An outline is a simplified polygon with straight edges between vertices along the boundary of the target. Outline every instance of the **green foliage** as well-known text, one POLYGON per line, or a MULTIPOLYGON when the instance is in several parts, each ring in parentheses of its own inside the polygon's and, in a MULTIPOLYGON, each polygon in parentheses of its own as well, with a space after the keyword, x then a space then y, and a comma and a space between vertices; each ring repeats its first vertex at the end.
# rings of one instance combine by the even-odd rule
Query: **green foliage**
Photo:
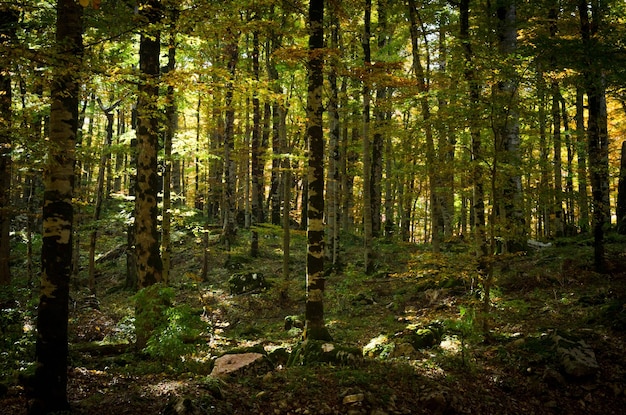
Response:
POLYGON ((454 320, 448 320, 444 323, 448 331, 457 335, 460 341, 461 364, 466 368, 471 368, 468 353, 469 349, 469 345, 477 343, 481 337, 480 331, 477 326, 476 313, 473 308, 460 307, 460 315, 458 319, 454 320))
POLYGON ((168 308, 163 311, 164 322, 161 326, 157 328, 153 334, 149 339, 145 350, 151 357, 174 361, 180 360, 181 356, 191 353, 195 347, 194 342, 202 331, 203 325, 199 315, 195 314, 189 305, 182 305, 168 308))
POLYGON ((173 362, 179 362, 182 356, 192 352, 194 348, 193 342, 200 334, 205 326, 200 317, 190 306, 185 304, 177 305, 172 305, 176 291, 172 288, 157 284, 141 290, 134 296, 138 304, 142 304, 141 310, 136 317, 138 331, 147 327, 152 327, 151 334, 148 339, 144 350, 149 356, 173 362))

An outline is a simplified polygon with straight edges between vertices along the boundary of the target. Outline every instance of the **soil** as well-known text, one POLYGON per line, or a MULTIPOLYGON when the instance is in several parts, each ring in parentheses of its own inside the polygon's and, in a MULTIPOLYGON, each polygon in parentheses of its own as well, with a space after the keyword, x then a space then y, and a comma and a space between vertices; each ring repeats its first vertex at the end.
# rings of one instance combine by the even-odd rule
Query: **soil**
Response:
MULTIPOLYGON (((70 314, 71 344, 68 391, 72 413, 81 415, 176 414, 623 414, 626 407, 626 277, 622 244, 612 246, 612 274, 601 275, 591 271, 589 247, 566 244, 523 255, 498 258, 494 261, 489 313, 483 316, 484 291, 468 248, 461 243, 444 246, 444 253, 434 254, 424 247, 392 244, 379 246, 379 273, 370 277, 358 270, 358 247, 346 254, 355 265, 346 265, 341 273, 328 274, 326 297, 326 324, 336 343, 362 348, 379 335, 398 340, 409 328, 440 321, 445 330, 440 344, 425 349, 397 348, 397 353, 365 358, 349 365, 326 363, 307 366, 289 366, 281 362, 217 377, 210 375, 214 359, 223 353, 256 350, 266 354, 280 347, 289 352, 301 339, 301 329, 284 330, 284 317, 302 315, 305 306, 303 256, 295 256, 290 279, 279 277, 280 256, 274 253, 281 241, 271 234, 265 240, 265 256, 252 260, 243 255, 224 261, 223 253, 216 254, 213 267, 210 281, 198 281, 192 264, 199 264, 199 250, 181 250, 174 263, 177 277, 170 283, 173 288, 172 308, 187 316, 201 316, 203 329, 182 334, 170 351, 135 352, 132 346, 132 294, 120 290, 119 263, 103 264, 99 281, 102 293, 96 301, 79 288, 72 293, 76 301, 70 314), (567 375, 546 338, 556 332, 584 342, 592 349, 600 369, 589 376, 578 378, 567 375), (237 295, 229 293, 228 283, 234 263, 242 271, 262 272, 271 285, 237 295)), ((23 383, 9 381, 0 402, 2 415, 26 414, 28 389, 23 383)), ((304 235, 295 233, 296 243, 304 243, 304 235)))

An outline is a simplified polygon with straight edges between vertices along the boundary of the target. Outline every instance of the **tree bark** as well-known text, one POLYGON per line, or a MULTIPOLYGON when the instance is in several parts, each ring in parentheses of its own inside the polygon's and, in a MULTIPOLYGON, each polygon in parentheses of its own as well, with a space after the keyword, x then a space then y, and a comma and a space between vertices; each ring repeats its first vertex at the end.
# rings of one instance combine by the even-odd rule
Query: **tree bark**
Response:
MULTIPOLYGON (((11 208, 11 193, 12 161, 11 156, 12 142, 11 133, 12 121, 12 113, 11 104, 12 98, 10 58, 6 56, 0 56, 2 60, 0 71, 0 285, 7 285, 11 283, 10 260, 10 224, 12 215, 11 208)), ((4 47, 14 40, 19 15, 17 9, 4 3, 0 8, 0 44, 4 47)))
POLYGON ((322 93, 323 87, 323 65, 324 59, 322 52, 324 45, 324 28, 323 24, 324 10, 324 0, 311 0, 309 6, 309 34, 308 83, 307 106, 307 132, 309 153, 308 170, 308 203, 307 246, 307 272, 305 321, 304 339, 321 340, 332 340, 324 322, 324 310, 323 297, 325 280, 324 271, 324 226, 323 222, 324 206, 324 143, 322 119, 323 111, 322 93))
MULTIPOLYGON (((165 112, 166 118, 166 123, 163 140, 164 154, 163 189, 161 251, 163 266, 162 280, 167 285, 170 279, 171 257, 171 221, 172 213, 171 208, 172 204, 171 195, 172 169, 172 153, 173 139, 175 134, 177 122, 177 110, 175 98, 175 89, 171 81, 167 87, 165 112)), ((178 11, 171 9, 172 20, 169 37, 168 59, 167 68, 168 73, 174 72, 176 64, 176 23, 178 11)))
POLYGON ((424 129, 426 141, 426 154, 429 183, 431 214, 431 241, 434 252, 440 252, 440 246, 441 236, 440 234, 441 202, 439 194, 440 179, 437 173, 437 162, 434 145, 433 131, 430 106, 427 95, 429 91, 425 71, 421 62, 421 57, 419 51, 419 22, 416 5, 414 0, 408 0, 410 30, 412 49, 413 67, 417 83, 417 88, 420 95, 419 99, 424 125, 424 129))
POLYGON ((598 60, 594 58, 594 49, 598 47, 596 36, 600 26, 602 11, 598 2, 591 2, 591 19, 589 15, 590 8, 586 0, 579 0, 579 11, 581 27, 581 35, 585 57, 583 76, 588 103, 588 115, 587 138, 589 157, 589 174, 592 190, 592 208, 593 218, 592 222, 594 241, 594 262, 597 272, 605 272, 606 268, 604 235, 610 224, 609 184, 608 159, 608 145, 609 141, 607 123, 606 92, 605 81, 603 71, 598 60))
POLYGON ((235 112, 233 100, 234 92, 234 85, 239 52, 238 47, 238 40, 239 34, 230 32, 228 41, 225 52, 228 63, 228 71, 230 78, 226 86, 225 105, 224 158, 224 218, 222 235, 224 240, 227 251, 230 251, 236 235, 236 202, 235 198, 236 184, 236 166, 234 156, 234 143, 235 139, 234 134, 235 112))
MULTIPOLYGON (((253 93, 252 102, 252 111, 253 113, 251 147, 251 242, 250 253, 253 258, 259 256, 259 236, 255 225, 261 221, 262 213, 262 193, 261 184, 263 183, 260 157, 261 149, 261 134, 262 132, 260 99, 256 88, 253 93)), ((259 43, 259 34, 257 30, 253 34, 252 64, 253 76, 254 80, 258 83, 260 79, 259 56, 260 52, 259 43)))
POLYGON ((362 138, 363 164, 363 228, 364 250, 364 266, 366 274, 371 274, 374 268, 373 259, 372 243, 373 235, 372 223, 373 219, 371 184, 371 173, 372 157, 371 150, 370 117, 371 107, 370 109, 371 57, 370 41, 371 33, 371 0, 365 0, 364 29, 362 41, 364 56, 363 106, 363 134, 362 138))
POLYGON ((517 36, 516 7, 515 0, 498 0, 495 5, 497 42, 498 51, 505 63, 500 80, 494 88, 494 123, 493 128, 495 141, 496 159, 494 163, 494 174, 500 171, 502 175, 502 179, 497 179, 497 183, 501 183, 501 191, 494 202, 496 216, 502 224, 504 230, 505 248, 507 252, 516 252, 525 250, 527 233, 523 210, 523 200, 520 167, 520 146, 518 96, 516 80, 512 60, 517 49, 517 36), (498 170, 498 162, 502 162, 503 168, 498 170))
POLYGON ((75 144, 78 127, 79 77, 82 60, 82 7, 73 0, 59 0, 57 4, 57 15, 56 38, 57 52, 51 89, 50 128, 48 144, 48 160, 44 174, 43 234, 41 286, 37 319, 36 366, 33 404, 29 409, 29 415, 69 411, 67 391, 69 285, 72 259, 72 232, 73 210, 72 201, 74 182, 75 144))
POLYGON ((159 92, 159 80, 160 30, 155 26, 161 20, 161 3, 157 0, 149 0, 140 9, 140 13, 149 25, 141 35, 139 53, 140 61, 141 81, 139 86, 137 107, 138 115, 137 138, 137 173, 135 197, 135 255, 137 268, 138 288, 145 288, 162 280, 162 260, 160 254, 160 248, 157 218, 158 214, 157 197, 160 189, 159 182, 157 156, 159 147, 158 142, 158 135, 159 123, 158 116, 159 110, 157 104, 159 92))

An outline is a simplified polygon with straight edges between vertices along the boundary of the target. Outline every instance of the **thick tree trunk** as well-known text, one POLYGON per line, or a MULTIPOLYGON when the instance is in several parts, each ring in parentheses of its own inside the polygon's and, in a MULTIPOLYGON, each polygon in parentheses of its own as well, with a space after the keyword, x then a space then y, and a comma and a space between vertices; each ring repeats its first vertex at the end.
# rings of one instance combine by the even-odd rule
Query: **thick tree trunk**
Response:
POLYGON ((308 172, 308 189, 307 262, 307 280, 306 289, 307 293, 305 313, 306 321, 304 335, 304 339, 321 340, 331 340, 330 335, 324 323, 324 310, 323 297, 325 280, 324 269, 324 226, 323 222, 324 206, 324 143, 322 119, 323 111, 322 93, 323 87, 323 66, 324 58, 321 53, 324 46, 324 29, 323 25, 324 5, 324 0, 311 0, 309 6, 309 32, 308 84, 307 107, 307 132, 309 153, 308 172))
POLYGON ((69 411, 67 391, 68 339, 68 308, 72 255, 72 232, 73 210, 72 201, 74 182, 75 143, 78 126, 79 83, 77 79, 81 69, 82 47, 82 7, 73 0, 59 0, 57 4, 57 18, 56 41, 59 53, 54 67, 51 92, 50 127, 48 146, 48 159, 44 176, 43 232, 41 285, 37 321, 36 366, 33 404, 29 409, 29 415, 69 411))
MULTIPOLYGON (((11 123, 12 115, 11 104, 12 96, 10 59, 3 55, 0 70, 0 285, 7 285, 11 283, 10 262, 10 224, 12 215, 10 206, 11 202, 11 150, 12 146, 11 131, 11 123)), ((0 8, 0 43, 3 47, 14 40, 19 14, 13 6, 2 4, 0 8)))
POLYGON ((159 123, 158 118, 159 73, 160 37, 160 30, 154 26, 160 21, 160 2, 156 0, 150 0, 139 9, 149 24, 146 30, 141 36, 139 53, 140 61, 140 69, 142 78, 139 86, 137 107, 138 115, 137 138, 137 173, 135 197, 135 253, 138 283, 139 288, 147 287, 162 280, 162 260, 160 254, 160 248, 157 217, 158 213, 157 198, 160 188, 159 182, 157 156, 159 147, 158 140, 159 123))
POLYGON ((580 0, 579 9, 581 28, 581 34, 586 62, 583 74, 588 103, 588 116, 587 137, 589 156, 589 173, 592 190, 593 219, 592 223, 594 240, 594 261, 596 270, 603 273, 606 269, 604 235, 611 222, 610 217, 608 160, 608 141, 607 114, 604 75, 599 63, 593 56, 597 47, 596 35, 600 25, 602 10, 598 10, 600 6, 597 2, 592 2, 592 18, 589 17, 589 8, 586 0, 580 0))

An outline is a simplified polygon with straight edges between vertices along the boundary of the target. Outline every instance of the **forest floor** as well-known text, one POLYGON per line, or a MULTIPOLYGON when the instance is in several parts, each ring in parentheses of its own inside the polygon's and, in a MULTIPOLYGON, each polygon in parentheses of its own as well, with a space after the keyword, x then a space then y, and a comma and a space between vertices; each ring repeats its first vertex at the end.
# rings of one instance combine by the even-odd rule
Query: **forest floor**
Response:
MULTIPOLYGON (((196 414, 623 414, 626 407, 626 240, 610 239, 607 252, 612 272, 603 276, 592 271, 592 246, 584 237, 553 242, 552 246, 520 255, 495 257, 489 314, 483 314, 483 293, 469 245, 462 241, 445 242, 441 253, 433 254, 428 246, 378 242, 376 246, 377 274, 364 276, 358 237, 343 236, 343 272, 329 274, 326 282, 325 303, 326 323, 336 345, 366 348, 366 357, 348 364, 289 365, 275 357, 230 374, 211 376, 217 355, 256 351, 263 355, 280 356, 275 350, 289 352, 301 341, 301 329, 285 330, 285 316, 302 316, 305 302, 305 233, 292 230, 290 279, 282 278, 281 229, 269 226, 259 227, 261 254, 257 259, 247 256, 249 234, 241 229, 238 244, 228 256, 217 244, 210 247, 211 265, 208 282, 199 281, 202 253, 200 241, 182 226, 175 235, 171 285, 161 293, 169 299, 159 331, 141 355, 132 349, 134 294, 123 290, 125 257, 122 253, 98 264, 97 302, 79 281, 74 283, 70 316, 70 359, 68 392, 73 414, 196 414), (573 352, 596 356, 590 371, 574 374, 565 371, 557 345, 558 338, 567 338, 580 347, 573 352), (231 294, 232 274, 262 273, 271 286, 239 294, 231 294), (436 325, 441 330, 435 341, 421 348, 406 340, 405 334, 436 325)), ((25 373, 32 369, 32 313, 22 312, 19 324, 23 333, 2 355, 0 413, 8 415, 26 414, 28 388, 25 373)), ((123 244, 124 237, 112 228, 102 236, 103 252, 123 244)), ((20 302, 22 308, 34 307, 36 300, 20 302)))

